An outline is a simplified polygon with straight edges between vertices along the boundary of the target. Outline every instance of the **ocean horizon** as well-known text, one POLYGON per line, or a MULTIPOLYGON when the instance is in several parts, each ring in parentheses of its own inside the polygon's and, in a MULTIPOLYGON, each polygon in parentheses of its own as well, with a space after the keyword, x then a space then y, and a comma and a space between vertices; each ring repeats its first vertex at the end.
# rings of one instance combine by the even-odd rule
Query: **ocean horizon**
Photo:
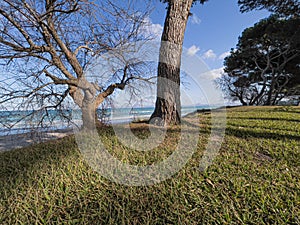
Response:
MULTIPOLYGON (((24 110, 0 111, 0 136, 3 136, 13 134, 19 134, 31 132, 35 131, 39 132, 55 130, 59 130, 72 129, 76 126, 78 127, 82 125, 81 116, 81 110, 67 110, 54 110, 42 111, 24 110), (40 122, 41 118, 45 117, 42 125, 40 122)), ((136 120, 141 120, 149 118, 154 111, 154 107, 128 107, 124 108, 114 108, 98 109, 98 119, 105 123, 114 124, 127 123, 136 120)), ((198 106, 182 106, 181 112, 183 117, 184 116, 199 109, 212 108, 207 105, 200 105, 198 106)))

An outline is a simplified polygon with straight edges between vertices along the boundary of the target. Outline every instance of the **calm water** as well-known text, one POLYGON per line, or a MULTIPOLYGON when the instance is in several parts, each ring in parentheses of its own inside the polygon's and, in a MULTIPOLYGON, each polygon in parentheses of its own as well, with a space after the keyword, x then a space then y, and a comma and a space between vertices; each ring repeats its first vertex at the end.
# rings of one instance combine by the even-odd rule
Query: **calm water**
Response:
MULTIPOLYGON (((81 119, 81 110, 70 110, 58 111, 53 110, 46 112, 21 111, 0 111, 0 136, 9 134, 13 134, 29 132, 36 129, 43 130, 52 130, 72 128, 75 125, 80 126, 82 122, 81 119), (40 123, 43 117, 43 124, 40 123)), ((146 107, 142 108, 122 108, 114 109, 98 110, 98 114, 100 118, 106 122, 113 123, 113 124, 118 123, 131 122, 129 121, 140 119, 145 119, 149 118, 152 113, 154 109, 153 107, 146 107)), ((182 116, 187 114, 203 108, 210 108, 207 106, 199 106, 195 107, 182 107, 182 116)))

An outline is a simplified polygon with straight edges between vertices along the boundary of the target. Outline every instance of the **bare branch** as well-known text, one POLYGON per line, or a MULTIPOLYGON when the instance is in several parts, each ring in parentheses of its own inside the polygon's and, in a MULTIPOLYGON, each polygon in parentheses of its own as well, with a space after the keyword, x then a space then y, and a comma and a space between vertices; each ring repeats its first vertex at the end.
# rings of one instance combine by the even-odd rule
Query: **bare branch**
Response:
POLYGON ((126 86, 131 87, 134 81, 151 82, 153 78, 145 72, 146 68, 141 59, 128 59, 128 52, 122 51, 131 43, 147 39, 139 32, 147 13, 140 13, 133 8, 131 2, 126 9, 126 4, 121 5, 109 0, 100 1, 96 4, 86 0, 41 0, 37 2, 29 0, 1 0, 0 5, 0 56, 1 64, 7 67, 8 74, 14 73, 13 77, 5 82, 0 83, 0 87, 2 91, 0 104, 14 105, 18 107, 45 110, 59 107, 64 101, 68 101, 68 97, 83 110, 87 108, 95 111, 101 102, 113 93, 116 89, 123 90, 126 86), (122 69, 116 72, 112 71, 109 79, 100 77, 94 81, 86 77, 84 70, 90 70, 89 66, 93 66, 93 61, 101 54, 112 50, 119 53, 111 56, 119 60, 122 69), (101 83, 103 79, 105 83, 101 83))
POLYGON ((81 49, 85 49, 91 52, 92 52, 94 51, 90 48, 89 47, 88 45, 83 45, 85 46, 80 46, 77 48, 76 49, 74 52, 74 55, 77 55, 81 49))
POLYGON ((71 85, 77 87, 78 85, 78 80, 76 79, 72 79, 68 80, 64 79, 61 79, 53 75, 45 69, 43 71, 46 75, 47 77, 51 78, 51 80, 55 83, 53 84, 62 85, 71 85))

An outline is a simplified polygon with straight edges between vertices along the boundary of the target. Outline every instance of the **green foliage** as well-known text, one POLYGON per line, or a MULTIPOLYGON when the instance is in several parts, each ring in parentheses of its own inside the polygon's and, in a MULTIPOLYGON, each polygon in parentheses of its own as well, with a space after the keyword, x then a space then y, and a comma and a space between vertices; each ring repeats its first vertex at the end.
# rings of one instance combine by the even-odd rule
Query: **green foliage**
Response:
POLYGON ((238 3, 240 7, 241 12, 247 12, 249 11, 259 9, 257 10, 265 9, 269 10, 271 12, 287 17, 293 16, 294 17, 299 17, 300 15, 300 2, 297 0, 238 0, 238 3))
POLYGON ((263 19, 252 27, 245 29, 239 39, 236 49, 232 49, 230 56, 225 59, 225 71, 229 76, 237 78, 233 83, 234 87, 253 88, 253 92, 257 90, 257 93, 253 93, 252 100, 256 97, 261 94, 254 104, 258 104, 260 99, 262 104, 270 104, 274 103, 285 95, 291 94, 291 91, 295 92, 294 88, 300 84, 300 69, 299 65, 300 59, 300 18, 293 18, 285 20, 273 15, 267 19, 263 19))
MULTIPOLYGON (((101 177, 87 165, 77 149, 75 139, 71 136, 63 139, 8 152, 0 153, 0 224, 163 224, 299 224, 300 214, 299 198, 300 194, 300 144, 300 107, 292 107, 288 112, 275 107, 240 107, 227 110, 228 122, 226 136, 218 157, 205 173, 198 170, 199 162, 209 137, 210 114, 195 114, 192 119, 196 121, 200 118, 202 128, 197 151, 185 167, 171 179, 153 186, 139 187, 130 187, 119 185, 101 177)), ((111 128, 103 128, 100 133, 101 139, 119 159, 134 164, 143 164, 145 160, 149 162, 154 162, 168 156, 179 130, 174 129, 165 144, 154 153, 146 153, 146 157, 139 153, 128 151, 119 143, 111 128)), ((136 134, 143 136, 148 134, 147 129, 140 127, 133 127, 136 134)))

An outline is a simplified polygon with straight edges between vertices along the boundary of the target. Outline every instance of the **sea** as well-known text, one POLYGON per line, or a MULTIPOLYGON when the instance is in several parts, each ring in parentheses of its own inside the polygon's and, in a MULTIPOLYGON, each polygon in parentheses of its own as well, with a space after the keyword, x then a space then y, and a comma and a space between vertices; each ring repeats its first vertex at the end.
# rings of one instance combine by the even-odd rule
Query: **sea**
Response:
MULTIPOLYGON (((75 127, 80 127, 82 123, 80 110, 52 110, 44 111, 22 110, 17 111, 0 111, 0 136, 25 133, 36 131, 62 130, 71 129, 75 127)), ((116 108, 98 109, 97 113, 99 116, 99 120, 105 123, 111 124, 115 124, 126 123, 133 121, 148 119, 154 111, 154 107, 139 107, 135 108, 116 108)), ((183 106, 181 112, 183 116, 188 114, 194 112, 199 109, 212 108, 206 105, 200 106, 183 106)))

